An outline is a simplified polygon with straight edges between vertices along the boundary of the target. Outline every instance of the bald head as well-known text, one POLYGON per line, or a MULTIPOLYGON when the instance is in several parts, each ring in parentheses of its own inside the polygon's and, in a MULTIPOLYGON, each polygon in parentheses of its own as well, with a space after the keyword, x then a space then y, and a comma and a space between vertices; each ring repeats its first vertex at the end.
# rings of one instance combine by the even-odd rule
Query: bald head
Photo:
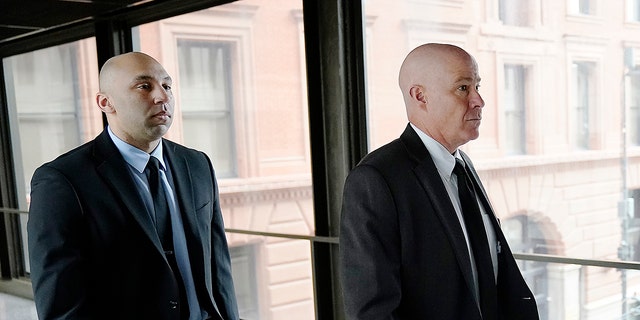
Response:
POLYGON ((101 92, 109 92, 113 89, 113 85, 122 74, 127 71, 142 65, 153 65, 155 64, 160 65, 160 63, 152 57, 142 52, 131 52, 115 56, 108 59, 102 67, 99 74, 99 88, 101 92))
POLYGON ((428 85, 433 82, 438 80, 440 75, 449 73, 453 60, 464 60, 473 59, 467 52, 459 47, 453 45, 436 43, 429 43, 420 46, 412 50, 404 60, 399 73, 399 85, 405 99, 410 98, 410 88, 414 85, 419 84, 428 85))
POLYGON ((463 144, 478 137, 478 128, 480 124, 482 110, 484 103, 478 91, 480 80, 478 69, 475 59, 464 50, 456 46, 446 44, 430 43, 415 48, 407 55, 400 69, 398 81, 405 103, 408 120, 419 129, 440 143, 451 152, 463 144))

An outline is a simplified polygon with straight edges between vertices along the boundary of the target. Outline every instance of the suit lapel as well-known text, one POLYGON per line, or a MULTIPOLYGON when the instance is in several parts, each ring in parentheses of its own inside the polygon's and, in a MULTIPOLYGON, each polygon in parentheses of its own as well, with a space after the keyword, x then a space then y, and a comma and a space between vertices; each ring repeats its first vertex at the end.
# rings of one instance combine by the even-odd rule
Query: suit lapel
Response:
MULTIPOLYGON (((171 142, 163 139, 163 149, 165 153, 165 158, 169 161, 170 173, 174 186, 175 197, 178 204, 184 228, 185 237, 189 248, 201 248, 203 239, 208 239, 208 235, 202 235, 201 230, 196 213, 196 205, 194 201, 194 194, 191 169, 188 161, 183 154, 176 152, 175 147, 171 142)), ((191 261, 192 271, 195 280, 204 279, 204 269, 202 269, 204 257, 201 250, 189 250, 189 257, 191 261)))
POLYGON ((203 296, 209 296, 209 307, 219 314, 220 312, 217 305, 213 299, 213 293, 209 291, 209 287, 206 285, 205 266, 210 266, 210 263, 204 262, 205 258, 202 250, 196 250, 193 248, 203 248, 203 246, 208 245, 203 243, 204 239, 209 239, 210 235, 206 234, 202 234, 204 230, 209 230, 203 227, 203 221, 197 220, 203 218, 196 215, 196 209, 194 184, 192 180, 192 171, 187 157, 183 153, 178 152, 175 144, 167 140, 163 140, 163 149, 165 153, 165 158, 168 160, 176 198, 179 208, 183 223, 185 236, 188 247, 193 249, 187 251, 191 262, 191 270, 197 291, 206 292, 203 296))
POLYGON ((198 223, 194 214, 196 210, 194 202, 190 168, 187 159, 182 155, 176 152, 173 145, 163 139, 164 144, 163 149, 170 166, 172 179, 174 184, 176 200, 179 206, 185 229, 185 235, 188 241, 193 241, 192 238, 201 239, 198 233, 198 223))
POLYGON ((131 213, 144 232, 152 241, 159 252, 163 252, 162 247, 149 212, 143 202, 130 174, 124 159, 112 141, 106 129, 101 135, 96 138, 96 142, 94 154, 97 160, 97 170, 104 180, 111 188, 115 196, 120 198, 125 206, 131 213))
POLYGON ((401 137, 416 164, 414 171, 428 198, 433 206, 435 215, 437 216, 445 231, 461 269, 462 274, 471 290, 475 287, 472 276, 472 271, 468 248, 463 231, 451 201, 440 176, 431 157, 423 143, 413 129, 408 126, 401 137))

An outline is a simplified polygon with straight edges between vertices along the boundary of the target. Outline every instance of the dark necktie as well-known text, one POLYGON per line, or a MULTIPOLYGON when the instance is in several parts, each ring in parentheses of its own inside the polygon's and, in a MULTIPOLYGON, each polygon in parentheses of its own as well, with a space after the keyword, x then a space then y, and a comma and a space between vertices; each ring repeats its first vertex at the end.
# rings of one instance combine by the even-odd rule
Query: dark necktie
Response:
POLYGON ((469 240, 475 261, 478 278, 479 298, 483 319, 497 319, 497 293, 493 268, 487 237, 483 221, 472 182, 464 167, 463 161, 456 158, 456 163, 454 169, 456 175, 459 195, 463 215, 469 240))
POLYGON ((150 190, 154 205, 156 229, 164 250, 169 251, 173 250, 170 213, 165 193, 165 189, 160 174, 159 176, 160 165, 159 160, 155 157, 151 156, 145 170, 148 178, 150 190))
POLYGON ((165 186, 159 173, 160 169, 160 164, 157 158, 151 156, 145 169, 154 206, 156 230, 160 239, 166 258, 177 282, 179 292, 181 319, 187 319, 189 316, 189 309, 185 286, 181 275, 179 269, 174 251, 172 230, 171 225, 171 217, 167 199, 165 193, 165 186))

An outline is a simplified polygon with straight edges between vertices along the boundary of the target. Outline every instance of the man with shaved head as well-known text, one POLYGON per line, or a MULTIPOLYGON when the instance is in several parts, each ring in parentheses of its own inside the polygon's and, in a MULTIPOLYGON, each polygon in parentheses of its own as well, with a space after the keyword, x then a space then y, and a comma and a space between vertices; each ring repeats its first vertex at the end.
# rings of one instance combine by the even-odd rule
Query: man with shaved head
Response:
POLYGON ((115 56, 105 63, 100 72, 100 91, 96 96, 97 105, 106 116, 108 125, 98 137, 35 170, 31 184, 31 203, 27 227, 33 292, 39 319, 91 319, 238 320, 238 311, 231 273, 230 259, 224 229, 215 174, 209 158, 202 152, 187 148, 163 138, 173 120, 175 102, 172 91, 172 79, 158 62, 146 54, 135 52, 115 56))
POLYGON ((458 148, 478 136, 484 102, 479 92, 480 77, 476 60, 464 50, 454 45, 431 43, 417 47, 407 55, 399 71, 399 85, 403 96, 409 123, 400 137, 366 156, 350 173, 344 187, 340 240, 340 262, 345 308, 347 319, 371 320, 386 319, 495 320, 539 319, 536 302, 531 291, 523 279, 478 176, 468 156, 458 148))

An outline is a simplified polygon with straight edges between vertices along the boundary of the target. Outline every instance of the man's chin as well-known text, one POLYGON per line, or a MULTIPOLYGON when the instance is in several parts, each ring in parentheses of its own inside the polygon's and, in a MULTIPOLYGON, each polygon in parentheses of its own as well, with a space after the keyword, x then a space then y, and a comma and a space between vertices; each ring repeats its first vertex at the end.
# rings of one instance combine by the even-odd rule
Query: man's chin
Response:
POLYGON ((171 123, 169 122, 170 123, 157 125, 149 129, 150 136, 154 137, 156 139, 162 138, 168 131, 170 127, 171 123))
POLYGON ((470 132, 467 138, 468 138, 468 141, 477 140, 475 139, 479 138, 479 132, 478 128, 476 128, 471 132, 470 132))

